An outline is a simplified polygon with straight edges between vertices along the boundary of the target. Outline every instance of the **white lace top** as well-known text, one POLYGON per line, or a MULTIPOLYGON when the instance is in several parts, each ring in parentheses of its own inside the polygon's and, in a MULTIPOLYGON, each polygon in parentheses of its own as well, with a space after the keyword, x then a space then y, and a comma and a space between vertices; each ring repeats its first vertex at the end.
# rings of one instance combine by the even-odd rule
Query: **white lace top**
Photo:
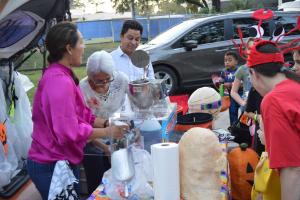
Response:
POLYGON ((126 106, 125 101, 127 98, 128 82, 129 82, 127 77, 124 73, 115 71, 113 75, 114 75, 114 80, 110 84, 108 92, 105 94, 100 94, 94 91, 89 84, 88 81, 87 77, 86 77, 80 81, 80 87, 86 103, 87 103, 87 105, 97 117, 109 118, 114 113, 118 111, 124 110, 126 108, 122 108, 122 106, 126 106))

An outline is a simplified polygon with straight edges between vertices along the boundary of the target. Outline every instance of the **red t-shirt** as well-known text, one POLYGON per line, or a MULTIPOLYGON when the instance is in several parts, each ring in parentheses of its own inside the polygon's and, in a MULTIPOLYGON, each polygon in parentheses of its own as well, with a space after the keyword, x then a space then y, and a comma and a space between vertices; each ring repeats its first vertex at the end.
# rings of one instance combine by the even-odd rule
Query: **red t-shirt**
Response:
POLYGON ((287 79, 276 85, 274 89, 264 97, 261 106, 266 142, 266 148, 269 155, 270 163, 270 168, 299 167, 300 167, 300 84, 292 80, 287 79))

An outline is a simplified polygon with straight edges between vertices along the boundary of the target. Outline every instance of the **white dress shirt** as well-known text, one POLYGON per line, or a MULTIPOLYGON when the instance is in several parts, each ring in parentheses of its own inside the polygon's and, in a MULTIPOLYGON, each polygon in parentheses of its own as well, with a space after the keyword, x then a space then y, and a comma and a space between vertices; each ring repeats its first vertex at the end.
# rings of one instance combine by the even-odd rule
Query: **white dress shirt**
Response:
MULTIPOLYGON (((115 69, 124 73, 128 76, 129 80, 132 81, 137 80, 143 78, 144 70, 143 68, 139 68, 132 64, 130 57, 122 51, 120 47, 117 48, 117 49, 111 52, 111 54, 115 63, 115 69)), ((147 76, 148 79, 155 79, 153 67, 150 60, 149 64, 147 76)))

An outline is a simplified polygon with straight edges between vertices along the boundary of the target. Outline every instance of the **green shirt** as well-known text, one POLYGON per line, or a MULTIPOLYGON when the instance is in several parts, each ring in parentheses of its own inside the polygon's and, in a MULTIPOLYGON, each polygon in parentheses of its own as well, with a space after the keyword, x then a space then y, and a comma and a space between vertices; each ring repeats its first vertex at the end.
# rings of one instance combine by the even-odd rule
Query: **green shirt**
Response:
POLYGON ((247 97, 247 93, 248 94, 250 90, 252 85, 251 83, 249 70, 247 66, 248 65, 241 65, 243 66, 239 67, 235 74, 235 78, 236 78, 241 81, 242 81, 243 85, 243 97, 247 97))

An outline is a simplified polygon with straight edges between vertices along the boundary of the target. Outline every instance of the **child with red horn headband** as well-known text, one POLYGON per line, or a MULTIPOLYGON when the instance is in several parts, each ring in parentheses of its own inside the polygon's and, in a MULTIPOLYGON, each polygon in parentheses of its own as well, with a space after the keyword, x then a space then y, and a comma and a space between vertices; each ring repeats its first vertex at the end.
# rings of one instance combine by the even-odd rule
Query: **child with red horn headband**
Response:
POLYGON ((283 53, 275 42, 262 40, 257 40, 250 50, 247 60, 247 65, 250 71, 252 84, 257 91, 264 97, 261 105, 262 117, 264 128, 266 147, 269 156, 270 164, 270 168, 279 170, 281 186, 281 200, 300 200, 300 123, 300 76, 293 72, 288 68, 283 66, 284 62, 284 58, 283 53))

